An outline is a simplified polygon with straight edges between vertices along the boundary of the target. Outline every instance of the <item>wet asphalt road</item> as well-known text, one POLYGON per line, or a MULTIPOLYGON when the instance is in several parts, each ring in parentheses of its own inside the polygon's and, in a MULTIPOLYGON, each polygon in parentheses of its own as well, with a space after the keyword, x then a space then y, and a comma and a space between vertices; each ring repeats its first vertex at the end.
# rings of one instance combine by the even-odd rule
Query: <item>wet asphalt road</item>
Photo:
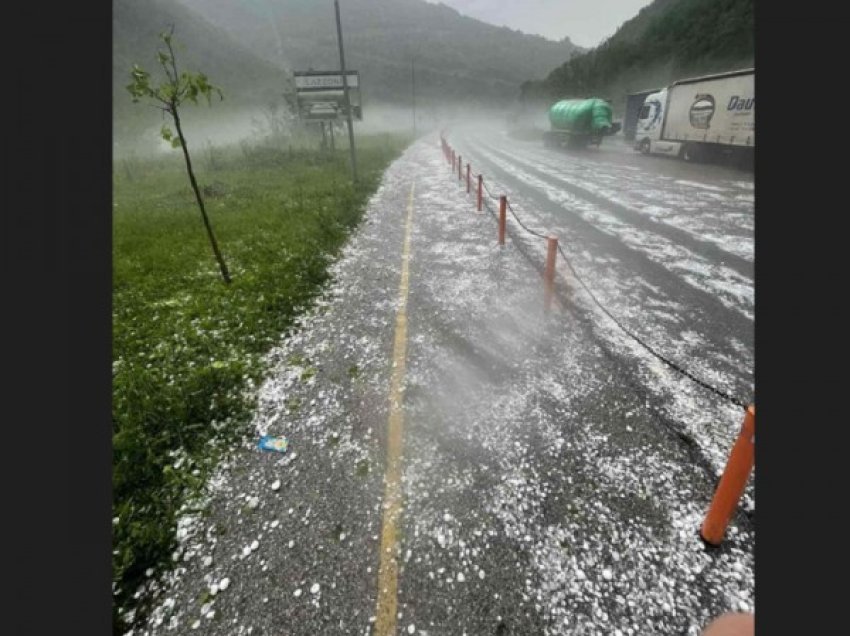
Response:
MULTIPOLYGON (((452 144, 473 163, 474 172, 483 173, 493 195, 507 194, 528 226, 557 235, 576 268, 606 307, 654 348, 723 391, 747 403, 753 399, 754 337, 754 191, 752 173, 716 165, 696 165, 669 158, 636 154, 620 137, 607 139, 600 148, 577 153, 542 148, 540 143, 514 140, 504 133, 465 129, 453 136, 452 144)), ((687 422, 688 433, 697 438, 718 471, 724 464, 726 438, 736 426, 719 426, 699 414, 711 412, 712 397, 683 392, 677 387, 668 407, 672 417, 687 422)), ((670 382, 661 376, 652 388, 664 391, 670 382)))
MULTIPOLYGON (((375 634, 390 379, 408 196, 414 183, 403 404, 402 507, 397 523, 397 611, 393 634, 696 634, 709 619, 729 609, 753 609, 753 490, 721 550, 706 551, 696 533, 740 420, 740 411, 666 369, 626 338, 592 306, 560 263, 556 307, 545 315, 539 270, 544 246, 511 223, 507 246, 498 248, 493 215, 479 212, 444 162, 434 135, 421 139, 393 164, 334 272, 335 278, 324 299, 271 356, 277 367, 261 390, 256 419, 257 432, 289 436, 287 455, 259 453, 250 441, 234 452, 213 481, 206 513, 188 519, 175 575, 160 586, 159 606, 145 632, 151 634, 375 634)), ((752 390, 752 190, 747 174, 641 157, 615 147, 575 160, 491 130, 449 130, 449 140, 471 159, 495 193, 507 192, 528 225, 558 233, 577 270, 617 316, 661 350, 728 390, 744 395, 752 390)))

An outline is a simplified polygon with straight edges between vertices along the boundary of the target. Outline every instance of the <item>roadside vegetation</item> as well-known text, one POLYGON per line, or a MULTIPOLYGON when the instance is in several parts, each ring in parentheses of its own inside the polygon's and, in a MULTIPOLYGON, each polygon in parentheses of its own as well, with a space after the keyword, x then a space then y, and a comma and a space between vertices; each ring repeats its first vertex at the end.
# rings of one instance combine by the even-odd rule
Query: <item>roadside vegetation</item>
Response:
POLYGON ((178 150, 158 160, 116 159, 113 177, 113 583, 116 634, 122 631, 128 610, 140 602, 132 596, 149 575, 170 564, 176 545, 176 522, 182 507, 196 496, 224 450, 245 435, 256 392, 265 371, 263 356, 291 326, 295 317, 309 307, 328 278, 328 267, 358 223, 384 169, 410 141, 402 136, 382 135, 358 139, 359 184, 351 184, 347 147, 331 153, 275 144, 245 143, 236 148, 205 147, 199 155, 198 181, 232 278, 231 285, 222 284, 178 150))

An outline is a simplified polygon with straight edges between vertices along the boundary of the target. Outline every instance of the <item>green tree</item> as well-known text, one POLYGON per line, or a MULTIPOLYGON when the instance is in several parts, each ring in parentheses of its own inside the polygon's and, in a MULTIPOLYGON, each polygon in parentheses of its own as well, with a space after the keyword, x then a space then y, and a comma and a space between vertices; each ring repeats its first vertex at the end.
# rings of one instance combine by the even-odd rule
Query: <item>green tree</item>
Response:
POLYGON ((525 94, 547 94, 554 98, 588 96, 596 93, 613 91, 622 99, 626 91, 653 85, 659 86, 687 75, 694 75, 729 70, 730 65, 753 65, 753 0, 654 0, 595 49, 574 56, 551 72, 546 79, 532 82, 522 88, 525 94))
POLYGON ((225 283, 230 283, 231 279, 227 266, 218 246, 193 170, 189 150, 181 124, 179 109, 187 100, 197 105, 199 96, 205 97, 210 105, 213 92, 223 99, 223 94, 218 88, 209 83, 208 78, 202 73, 194 73, 185 71, 178 73, 176 59, 172 44, 174 25, 169 32, 160 33, 160 37, 167 47, 167 51, 157 50, 157 58, 165 73, 167 79, 158 85, 151 84, 151 74, 134 64, 131 73, 132 82, 126 87, 135 102, 145 99, 153 102, 155 106, 171 116, 177 133, 176 137, 167 124, 162 126, 161 133, 164 140, 169 141, 174 148, 181 147, 183 152, 190 183, 196 197, 211 246, 225 283))

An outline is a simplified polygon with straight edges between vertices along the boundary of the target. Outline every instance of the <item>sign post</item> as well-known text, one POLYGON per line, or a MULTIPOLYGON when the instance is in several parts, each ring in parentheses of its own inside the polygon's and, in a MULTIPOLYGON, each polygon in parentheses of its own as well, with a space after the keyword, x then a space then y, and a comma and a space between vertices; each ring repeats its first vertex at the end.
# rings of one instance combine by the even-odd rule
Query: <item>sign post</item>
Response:
MULTIPOLYGON (((322 71, 295 71, 294 76, 295 95, 299 117, 304 120, 340 121, 344 116, 346 109, 343 76, 338 70, 322 71)), ((345 74, 348 91, 348 100, 353 119, 362 120, 362 109, 360 103, 359 72, 355 70, 348 70, 345 74)))
POLYGON ((357 182, 356 152, 353 131, 353 126, 349 90, 345 66, 343 41, 342 34, 340 17, 339 0, 334 0, 339 49, 340 57, 340 66, 343 82, 344 101, 347 119, 350 147, 353 182, 357 182))

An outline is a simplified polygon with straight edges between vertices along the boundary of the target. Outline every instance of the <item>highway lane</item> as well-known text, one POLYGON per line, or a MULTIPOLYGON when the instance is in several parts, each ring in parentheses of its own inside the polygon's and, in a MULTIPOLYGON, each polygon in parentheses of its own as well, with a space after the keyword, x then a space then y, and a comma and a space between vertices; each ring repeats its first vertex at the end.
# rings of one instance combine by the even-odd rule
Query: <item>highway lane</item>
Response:
MULTIPOLYGON (((483 175, 493 195, 507 194, 521 218, 532 228, 556 234, 578 272, 602 302, 619 319, 654 348, 707 382, 746 401, 752 400, 754 376, 754 189, 752 173, 716 165, 689 164, 675 159, 645 156, 632 150, 617 137, 604 140, 601 147, 578 152, 544 148, 541 142, 512 139, 503 129, 466 127, 449 131, 453 147, 483 175)), ((655 360, 647 354, 645 386, 664 397, 666 412, 694 437, 719 469, 725 460, 725 444, 738 427, 737 410, 719 419, 714 414, 723 403, 704 390, 694 391, 663 373, 654 373, 655 360)), ((622 350, 625 345, 622 333, 596 311, 580 289, 573 290, 575 303, 587 310, 598 327, 597 335, 622 350)))

